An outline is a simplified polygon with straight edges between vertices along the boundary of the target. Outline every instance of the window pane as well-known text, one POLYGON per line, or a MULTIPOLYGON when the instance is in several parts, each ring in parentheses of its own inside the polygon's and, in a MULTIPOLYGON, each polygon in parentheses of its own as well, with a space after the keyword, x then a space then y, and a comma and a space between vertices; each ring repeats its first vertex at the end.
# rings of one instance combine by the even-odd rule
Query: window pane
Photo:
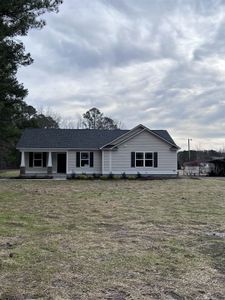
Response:
POLYGON ((145 160, 145 166, 148 167, 152 167, 153 163, 153 161, 151 160, 145 160))
POLYGON ((88 156, 89 153, 82 152, 81 155, 81 159, 88 159, 89 155, 88 156))
POLYGON ((138 167, 142 167, 143 165, 143 160, 136 160, 136 166, 138 167))
POLYGON ((142 152, 137 152, 136 155, 136 159, 143 159, 143 157, 144 157, 142 152))
POLYGON ((81 160, 81 165, 82 167, 87 166, 89 166, 89 160, 81 160))
POLYGON ((34 153, 34 159, 42 159, 42 153, 34 153))
POLYGON ((152 153, 145 153, 145 159, 152 159, 152 153))
POLYGON ((43 166, 42 165, 42 160, 34 160, 34 166, 39 167, 43 166))

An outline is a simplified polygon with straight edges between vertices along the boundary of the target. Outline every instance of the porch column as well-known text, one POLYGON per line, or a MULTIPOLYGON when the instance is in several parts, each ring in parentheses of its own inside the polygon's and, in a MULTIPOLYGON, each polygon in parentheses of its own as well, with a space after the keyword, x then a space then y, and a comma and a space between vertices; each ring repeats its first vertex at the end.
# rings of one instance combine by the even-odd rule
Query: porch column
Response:
POLYGON ((47 172, 48 174, 52 174, 52 152, 49 151, 48 153, 48 157, 47 172))
POLYGON ((23 150, 21 153, 21 158, 20 171, 20 175, 24 175, 25 173, 25 153, 23 150))

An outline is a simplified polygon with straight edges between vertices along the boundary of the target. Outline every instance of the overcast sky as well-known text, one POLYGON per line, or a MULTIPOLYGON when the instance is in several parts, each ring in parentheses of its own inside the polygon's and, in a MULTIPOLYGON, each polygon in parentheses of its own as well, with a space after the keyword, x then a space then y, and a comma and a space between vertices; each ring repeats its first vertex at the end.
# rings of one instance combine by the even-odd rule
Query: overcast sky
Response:
POLYGON ((32 30, 27 37, 23 38, 26 48, 32 55, 34 62, 31 66, 20 68, 19 78, 30 91, 26 101, 36 107, 48 107, 60 114, 66 119, 77 120, 79 116, 92 107, 97 107, 106 115, 123 122, 125 128, 131 128, 140 123, 152 129, 167 129, 176 141, 183 149, 187 148, 187 137, 192 138, 192 148, 225 148, 225 0, 93 0, 64 0, 58 14, 45 14, 47 25, 43 30, 32 30))

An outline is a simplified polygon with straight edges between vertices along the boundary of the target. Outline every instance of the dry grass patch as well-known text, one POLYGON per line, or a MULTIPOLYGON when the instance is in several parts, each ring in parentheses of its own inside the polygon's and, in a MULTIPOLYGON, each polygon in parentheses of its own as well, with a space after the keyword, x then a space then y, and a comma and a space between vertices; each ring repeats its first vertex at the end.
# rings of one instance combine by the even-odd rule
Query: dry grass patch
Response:
POLYGON ((112 299, 116 300, 135 299, 224 299, 225 291, 224 283, 225 277, 225 237, 212 233, 225 232, 224 216, 225 212, 225 187, 222 181, 212 180, 184 180, 140 181, 40 181, 18 180, 0 181, 0 299, 112 299))
POLYGON ((0 178, 3 177, 8 177, 6 178, 15 177, 19 176, 20 172, 18 169, 10 169, 8 170, 0 170, 0 178))

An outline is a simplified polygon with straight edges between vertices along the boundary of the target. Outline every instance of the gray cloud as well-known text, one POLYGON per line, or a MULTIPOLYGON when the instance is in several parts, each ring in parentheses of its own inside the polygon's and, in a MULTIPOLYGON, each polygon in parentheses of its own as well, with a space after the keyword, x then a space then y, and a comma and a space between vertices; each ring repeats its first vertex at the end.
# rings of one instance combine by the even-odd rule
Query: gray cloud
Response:
POLYGON ((225 20, 225 2, 221 0, 159 0, 155 1, 143 0, 97 0, 65 1, 58 14, 46 15, 47 25, 42 31, 31 31, 23 41, 35 60, 34 65, 20 69, 19 78, 30 91, 26 101, 35 106, 47 106, 59 113, 66 119, 77 120, 78 116, 93 106, 100 108, 104 113, 122 122, 129 128, 139 123, 143 123, 151 128, 165 128, 170 130, 178 144, 185 148, 187 137, 193 137, 193 146, 212 148, 221 148, 225 146, 224 134, 225 130, 224 112, 225 104, 225 62, 224 58, 225 48, 224 36, 225 20))

